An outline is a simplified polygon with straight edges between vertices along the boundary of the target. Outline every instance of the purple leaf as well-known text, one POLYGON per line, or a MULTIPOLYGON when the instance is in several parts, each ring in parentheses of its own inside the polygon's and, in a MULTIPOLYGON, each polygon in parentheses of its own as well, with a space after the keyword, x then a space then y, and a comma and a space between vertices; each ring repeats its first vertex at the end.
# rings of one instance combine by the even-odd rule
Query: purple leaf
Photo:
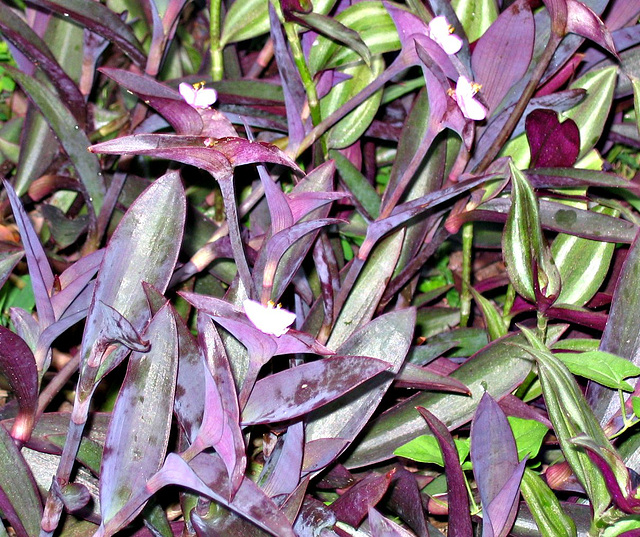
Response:
POLYGON ((491 537, 503 537, 508 533, 515 519, 520 480, 525 466, 519 468, 516 444, 510 427, 505 415, 492 397, 486 392, 478 405, 471 429, 471 458, 483 508, 483 535, 491 537))
POLYGON ((384 474, 369 473, 366 477, 348 489, 345 493, 332 503, 329 507, 334 513, 338 519, 354 527, 358 527, 367 515, 370 507, 374 506, 380 501, 387 491, 393 475, 394 471, 392 470, 384 474))
POLYGON ((369 507, 368 516, 372 537, 411 537, 413 534, 390 520, 384 517, 372 507, 369 507))
POLYGON ((108 76, 121 86, 135 94, 144 102, 159 112, 170 124, 178 134, 184 134, 197 135, 201 134, 204 126, 202 118, 199 112, 187 103, 183 99, 177 91, 162 84, 150 77, 137 74, 121 69, 102 67, 99 71, 108 76))
POLYGON ((276 535, 293 536, 293 532, 290 524, 286 517, 264 493, 261 489, 248 478, 244 478, 239 489, 231 502, 225 499, 221 501, 221 497, 229 498, 229 490, 223 466, 217 458, 211 455, 201 454, 191 461, 189 465, 200 479, 212 490, 217 492, 215 496, 209 496, 268 531, 276 535))
POLYGON ((303 447, 304 423, 300 421, 289 426, 283 440, 282 436, 278 437, 276 449, 270 456, 266 462, 262 473, 268 477, 260 484, 263 491, 271 498, 281 494, 289 495, 294 491, 300 482, 304 451, 303 447))
POLYGON ((126 376, 116 402, 106 439, 101 468, 100 495, 102 525, 106 525, 139 489, 144 488, 147 482, 161 467, 165 454, 169 438, 174 398, 175 382, 177 374, 178 352, 176 324, 170 307, 164 306, 153 318, 145 333, 151 342, 151 350, 147 353, 133 353, 129 362, 126 376))
MULTIPOLYGON (((179 423, 190 442, 194 441, 202 422, 205 402, 205 383, 206 377, 203 373, 203 358, 195 338, 180 315, 174 312, 177 328, 179 353, 178 362, 178 372, 174 403, 174 412, 179 423)), ((150 305, 153 316, 167 303, 167 299, 155 288, 149 284, 143 283, 143 287, 150 305)))
POLYGON ((332 356, 274 374, 257 382, 243 411, 243 426, 289 420, 306 414, 339 397, 376 375, 389 368, 389 363, 382 360, 358 356, 332 356))
POLYGON ((587 450, 590 458, 600 470, 615 504, 620 509, 625 513, 636 514, 640 513, 640 500, 635 497, 635 492, 632 487, 629 472, 622 459, 614 450, 598 445, 586 435, 582 434, 572 440, 572 443, 587 450))
MULTIPOLYGON (((294 525, 295 533, 298 537, 313 537, 317 535, 321 535, 325 537, 327 532, 331 531, 336 522, 335 514, 322 502, 310 496, 306 496, 294 525)), ((330 533, 329 536, 334 535, 330 533)))
MULTIPOLYGON (((634 240, 625 259, 620 275, 617 280, 608 318, 602 337, 599 350, 629 358, 637 366, 640 360, 638 351, 640 346, 638 335, 636 318, 640 315, 640 296, 634 291, 637 281, 636 275, 640 261, 640 233, 634 240)), ((590 382, 587 388, 586 397, 596 417, 603 426, 620 410, 620 400, 617 392, 594 382, 590 382)), ((634 388, 637 384, 637 379, 630 379, 629 382, 634 388)))
POLYGON ((37 8, 44 8, 70 18, 86 27, 90 30, 108 39, 117 46, 137 64, 142 67, 146 62, 146 57, 142 46, 138 41, 130 27, 123 22, 118 15, 102 4, 93 2, 88 3, 83 0, 30 0, 37 8))
POLYGON ((518 464, 518 456, 515 441, 510 427, 506 417, 496 402, 489 394, 485 393, 478 405, 472 425, 472 439, 471 458, 483 505, 486 508, 502 489, 518 464))
POLYGON ((289 137, 289 147, 295 150, 305 136, 305 130, 302 117, 306 96, 299 72, 296 68, 281 25, 273 6, 269 4, 270 31, 274 46, 274 54, 282 83, 286 108, 289 137))
POLYGON ((288 520, 272 501, 249 478, 244 478, 240 487, 233 500, 229 502, 230 492, 228 478, 224 464, 216 454, 201 453, 187 464, 183 459, 174 453, 169 453, 162 468, 148 481, 147 485, 139 490, 117 517, 105 526, 103 533, 110 534, 118 527, 114 522, 121 523, 122 520, 129 520, 152 495, 165 486, 174 485, 187 488, 216 501, 225 507, 244 517, 270 533, 284 537, 295 537, 288 520))
POLYGON ((429 428, 436 438, 442 452, 447 480, 447 493, 449 512, 456 515, 449 518, 448 535, 452 537, 473 537, 473 532, 469 510, 469 500, 457 450, 452 437, 446 426, 430 412, 422 407, 415 407, 427 423, 429 428))
POLYGON ((38 391, 39 385, 38 372, 34 355, 23 339, 5 327, 0 326, 0 371, 8 382, 11 389, 15 396, 18 403, 19 410, 12 427, 11 436, 20 443, 27 441, 31 435, 34 424, 38 401, 38 391))
MULTIPOLYGON (((361 387, 348 393, 344 398, 309 416, 306 432, 308 441, 324 438, 340 438, 352 442, 369 421, 392 382, 392 375, 386 374, 375 378, 361 387)), ((409 308, 402 310, 398 310, 378 317, 353 333, 337 350, 342 355, 370 356, 387 362, 390 366, 390 373, 397 373, 405 359, 411 343, 415 326, 415 309, 409 308)))
POLYGON ((55 479, 52 483, 53 489, 62 501, 67 511, 72 512, 77 511, 85 507, 92 498, 90 493, 86 486, 79 483, 68 483, 62 488, 55 479))
POLYGON ((96 274, 103 259, 105 250, 99 250, 81 258, 63 272, 59 277, 60 290, 55 293, 51 298, 51 302, 54 312, 55 318, 59 319, 70 305, 80 294, 85 289, 92 277, 96 274))
POLYGON ((518 465, 502 489, 487 508, 484 514, 485 519, 483 522, 483 536, 485 531, 485 525, 487 525, 487 535, 493 537, 506 537, 510 532, 516 518, 520 493, 520 485, 527 461, 525 457, 518 465))
POLYGON ((57 61, 43 40, 11 9, 3 3, 0 7, 0 27, 3 37, 15 45, 32 63, 45 72, 78 122, 80 127, 84 127, 86 115, 85 101, 76 84, 66 73, 57 61))
POLYGON ((202 168, 210 173, 218 180, 223 180, 231 177, 233 167, 252 163, 267 162, 289 166, 295 170, 300 171, 297 165, 284 153, 275 146, 270 144, 259 142, 251 142, 245 139, 236 137, 229 137, 216 139, 203 136, 192 136, 153 134, 140 134, 120 138, 91 146, 88 150, 94 153, 151 155, 160 158, 166 158, 202 168))
POLYGON ((244 440, 240 426, 240 411, 234 381, 224 346, 212 322, 203 312, 198 312, 199 343, 204 352, 208 367, 205 373, 205 406, 202 426, 194 443, 204 447, 213 446, 221 457, 227 469, 231 485, 230 500, 242 483, 247 463, 244 440))
POLYGON ((393 477, 387 502, 389 508, 399 515, 416 533, 420 537, 427 537, 428 533, 425 517, 421 494, 415 475, 407 470, 399 464, 393 477))
POLYGON ((40 532, 40 519, 42 515, 42 506, 39 492, 33 476, 19 449, 4 427, 0 425, 0 509, 18 537, 30 537, 36 535, 40 532))
POLYGON ((526 117, 526 127, 527 136, 531 150, 531 168, 541 168, 572 167, 578 157, 580 148, 580 134, 576 123, 569 118, 560 124, 556 112, 548 110, 536 109, 526 117))
POLYGON ((471 393, 465 385, 455 379, 435 373, 427 368, 420 367, 410 363, 405 363, 403 367, 395 378, 394 383, 395 387, 414 388, 424 390, 440 390, 461 393, 471 395, 471 393))
POLYGON ((566 0, 567 10, 567 31, 581 36, 591 40, 607 50, 617 58, 619 59, 611 34, 600 18, 589 7, 579 0, 566 0))
POLYGON ((528 1, 524 0, 519 0, 501 13, 497 20, 492 24, 477 42, 472 55, 472 66, 477 82, 482 85, 482 94, 489 106, 490 111, 494 112, 511 87, 517 82, 524 77, 532 58, 535 34, 534 20, 528 1))
MULTIPOLYGON (((50 297, 54 283, 54 277, 45 253, 34 229, 16 193, 8 182, 4 180, 4 184, 19 229, 28 265, 40 323, 43 328, 53 323, 55 319, 50 297)), ((44 368, 44 364, 38 365, 44 368)))
POLYGON ((320 438, 320 439, 308 441, 305 445, 304 456, 302 470, 308 473, 318 471, 324 468, 336 458, 338 454, 342 452, 349 443, 349 439, 337 438, 320 438))
POLYGON ((147 322, 149 317, 146 296, 142 285, 143 281, 155 286, 160 292, 164 292, 173 271, 181 242, 185 217, 185 197, 178 173, 170 173, 158 179, 140 195, 125 214, 109 242, 99 271, 84 333, 81 353, 83 373, 87 367, 100 366, 98 380, 119 363, 129 350, 122 348, 115 350, 100 364, 87 362, 100 360, 100 355, 92 357, 92 349, 102 329, 103 308, 98 305, 102 303, 114 309, 131 324, 135 330, 141 330, 147 322))
MULTIPOLYGON (((322 219, 306 221, 295 224, 290 227, 279 232, 270 238, 264 247, 266 257, 262 283, 263 287, 263 293, 269 292, 273 287, 277 269, 280 260, 287 250, 306 235, 314 233, 313 237, 317 236, 317 232, 320 228, 334 224, 343 224, 347 221, 334 218, 324 218, 322 219)), ((312 242, 308 242, 309 248, 312 242)))

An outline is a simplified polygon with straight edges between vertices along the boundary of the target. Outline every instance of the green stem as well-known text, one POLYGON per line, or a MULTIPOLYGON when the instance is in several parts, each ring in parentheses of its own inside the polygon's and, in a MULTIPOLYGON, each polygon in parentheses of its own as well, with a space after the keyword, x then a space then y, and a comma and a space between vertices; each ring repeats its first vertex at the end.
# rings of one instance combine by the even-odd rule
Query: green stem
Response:
POLYGON ((223 54, 220 38, 221 32, 221 0, 210 0, 210 44, 211 66, 211 75, 213 82, 222 80, 224 75, 223 54))
POLYGON ((470 289, 470 283, 472 272, 472 254, 473 232, 473 222, 468 222, 463 225, 462 234, 463 260, 462 258, 462 280, 460 314, 460 327, 466 327, 469 320, 471 309, 471 303, 472 297, 470 289))
POLYGON ((549 40, 526 86, 513 111, 497 137, 487 151, 484 157, 476 167, 474 173, 480 174, 485 171, 502 149, 504 145, 508 140, 520 120, 551 60, 556 50, 562 39, 562 36, 552 32, 549 40))
POLYGON ((312 122, 315 127, 321 120, 321 114, 317 92, 315 83, 307 65, 297 30, 297 24, 290 22, 284 22, 284 29, 292 52, 293 58, 301 78, 307 97, 312 122))

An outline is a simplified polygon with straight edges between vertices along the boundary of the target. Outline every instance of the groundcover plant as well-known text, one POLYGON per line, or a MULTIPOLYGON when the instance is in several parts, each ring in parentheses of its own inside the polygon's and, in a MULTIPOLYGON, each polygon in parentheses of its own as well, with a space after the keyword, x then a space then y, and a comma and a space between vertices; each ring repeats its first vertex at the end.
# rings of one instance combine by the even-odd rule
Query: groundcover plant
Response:
POLYGON ((4 180, 0 234, 0 536, 346 536, 640 536, 640 276, 640 3, 636 0, 234 0, 0 0, 0 167, 4 180))

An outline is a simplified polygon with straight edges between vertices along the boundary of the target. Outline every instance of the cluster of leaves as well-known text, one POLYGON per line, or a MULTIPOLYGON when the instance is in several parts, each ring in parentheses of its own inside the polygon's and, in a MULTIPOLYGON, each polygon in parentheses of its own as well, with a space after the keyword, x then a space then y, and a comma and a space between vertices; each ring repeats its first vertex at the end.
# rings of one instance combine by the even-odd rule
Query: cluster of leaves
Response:
POLYGON ((640 401, 639 273, 640 4, 626 0, 408 0, 404 3, 373 0, 210 0, 206 5, 179 0, 27 0, 26 5, 0 0, 0 168, 5 179, 0 244, 0 368, 7 402, 0 408, 0 536, 177 535, 306 535, 437 536, 515 536, 639 535, 640 401))

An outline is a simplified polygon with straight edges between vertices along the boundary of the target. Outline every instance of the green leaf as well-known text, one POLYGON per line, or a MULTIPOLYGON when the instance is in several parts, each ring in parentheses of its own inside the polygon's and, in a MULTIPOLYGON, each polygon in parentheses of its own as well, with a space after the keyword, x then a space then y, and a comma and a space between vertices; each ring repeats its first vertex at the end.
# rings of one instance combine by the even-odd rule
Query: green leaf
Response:
POLYGON ((374 219, 378 217, 380 209, 380 197, 374 188, 360 171, 343 155, 338 151, 334 150, 330 150, 329 154, 330 158, 334 159, 336 166, 341 178, 353 196, 360 204, 370 217, 374 219))
POLYGON ((298 14, 297 16, 309 26, 312 30, 333 40, 342 43, 357 53, 368 66, 371 66, 371 52, 358 33, 333 18, 312 12, 308 14, 298 14))
POLYGON ((632 396, 631 398, 632 406, 634 414, 637 418, 640 418, 640 397, 636 396, 632 396))
MULTIPOLYGON (((438 441, 434 436, 428 435, 423 435, 411 441, 395 450, 394 455, 406 458, 423 463, 435 464, 444 468, 444 463, 441 450, 438 441)), ((468 457, 470 449, 470 439, 456 439, 454 440, 461 464, 468 457)))
POLYGON ((503 255, 510 280, 517 292, 525 298, 531 301, 535 301, 534 262, 537 262, 538 280, 537 284, 545 296, 550 297, 556 295, 560 289, 560 282, 557 270, 551 258, 550 251, 544 240, 541 229, 538 202, 533 189, 523 173, 510 162, 512 182, 512 202, 503 234, 503 255))
MULTIPOLYGON (((347 8, 336 16, 335 20, 357 32, 370 51, 373 56, 400 49, 400 43, 396 27, 381 1, 363 1, 347 8)), ((309 67, 313 75, 321 70, 339 66, 359 60, 359 55, 353 50, 323 36, 319 36, 312 46, 309 56, 309 67)))
POLYGON ((534 472, 526 467, 521 483, 521 491, 535 521, 542 537, 575 537, 577 533, 575 524, 571 518, 563 511, 559 501, 555 494, 541 478, 534 472))
POLYGON ((632 515, 621 519, 612 524, 604 530, 601 537, 617 537, 622 535, 626 532, 631 532, 640 529, 640 515, 632 515))
POLYGON ((578 126, 580 134, 580 158, 594 147, 601 135, 608 118, 615 88, 618 70, 618 66, 612 66, 597 71, 589 72, 571 85, 569 89, 576 89, 581 88, 587 90, 587 96, 581 103, 569 110, 561 113, 561 121, 567 118, 573 119, 578 126))
MULTIPOLYGON (((595 295, 607 275, 616 244, 602 241, 596 241, 562 233, 557 236, 552 245, 551 250, 554 260, 560 274, 562 287, 556 303, 583 306, 595 295)), ((617 217, 616 211, 599 206, 591 210, 598 213, 617 217)))
POLYGON ((79 129, 74 117, 57 96, 43 84, 35 79, 15 69, 7 67, 10 71, 11 75, 40 110, 57 137, 74 166, 81 181, 84 185, 90 198, 86 203, 92 205, 97 215, 102 205, 105 188, 100 166, 97 156, 88 152, 87 147, 92 144, 83 130, 79 129))
POLYGON ((640 79, 632 75, 628 75, 631 80, 633 89, 634 99, 634 106, 636 121, 638 132, 640 132, 640 79))
MULTIPOLYGON (((375 80, 384 70, 384 62, 381 56, 376 56, 372 62, 371 68, 363 63, 343 69, 343 73, 352 77, 335 86, 320 102, 322 117, 326 118, 375 80)), ((341 149, 349 146, 359 139, 371 123, 378 110, 384 90, 380 89, 337 123, 327 134, 329 147, 335 149, 341 149)))
POLYGON ((567 353, 556 354, 573 374, 586 378, 613 389, 619 389, 630 392, 633 391, 633 387, 623 380, 624 378, 640 376, 640 368, 628 360, 607 352, 595 350, 579 354, 567 353))
POLYGON ((349 336, 371 319, 378 305, 379 301, 394 270, 404 238, 404 232, 400 231, 393 234, 377 245, 367 261, 358 279, 352 289, 335 323, 330 337, 326 345, 332 349, 336 349, 346 341, 349 336))
POLYGON ((18 535, 38 535, 40 531, 40 520, 42 513, 42 506, 39 492, 32 474, 14 441, 4 427, 0 424, 0 495, 4 496, 3 505, 11 505, 11 512, 8 508, 4 508, 3 517, 7 518, 12 526, 17 529, 18 535))
MULTIPOLYGON (((471 420, 478 403, 485 391, 498 400, 514 390, 527 376, 531 370, 532 364, 526 351, 514 346, 514 343, 526 341, 521 334, 513 334, 489 344, 449 375, 464 384, 471 390, 472 396, 431 392, 424 392, 414 395, 375 419, 360 440, 346 462, 348 467, 359 467, 392 457, 394 450, 418 436, 424 434, 424 421, 415 409, 416 406, 423 406, 431 412, 451 430, 458 427, 471 420)), ((548 336, 552 342, 557 339, 565 328, 560 326, 549 327, 548 336)))
POLYGON ((520 418, 513 416, 508 416, 507 418, 511 427, 517 446, 519 460, 523 460, 526 455, 531 459, 535 458, 539 452, 542 442, 548 431, 548 427, 536 420, 520 418))
POLYGON ((339 438, 352 441, 369 420, 402 364, 409 349, 415 326, 415 311, 412 307, 389 313, 378 317, 353 334, 335 351, 343 355, 366 356, 383 360, 389 363, 389 374, 382 374, 351 391, 341 398, 307 415, 305 437, 307 442, 323 438, 339 438))
POLYGON ((452 0, 451 4, 456 14, 466 33, 469 42, 473 42, 480 38, 486 30, 498 17, 498 9, 495 0, 452 0))
POLYGON ((491 340, 497 339, 507 334, 508 328, 500 313, 493 304, 479 293, 472 287, 470 287, 471 292, 476 302, 481 309, 482 313, 489 336, 491 340))
POLYGON ((575 445, 572 441, 578 434, 584 433, 594 441, 596 445, 609 449, 613 449, 585 399, 574 377, 560 359, 545 349, 543 343, 528 329, 520 327, 532 347, 519 346, 534 356, 538 365, 538 372, 548 413, 565 458, 589 497, 596 519, 600 518, 610 503, 611 497, 603 477, 599 470, 584 450, 575 445))
POLYGON ((572 338, 570 339, 566 339, 559 341, 552 346, 552 350, 565 350, 577 352, 584 352, 597 350, 600 344, 600 339, 576 338, 572 338))

